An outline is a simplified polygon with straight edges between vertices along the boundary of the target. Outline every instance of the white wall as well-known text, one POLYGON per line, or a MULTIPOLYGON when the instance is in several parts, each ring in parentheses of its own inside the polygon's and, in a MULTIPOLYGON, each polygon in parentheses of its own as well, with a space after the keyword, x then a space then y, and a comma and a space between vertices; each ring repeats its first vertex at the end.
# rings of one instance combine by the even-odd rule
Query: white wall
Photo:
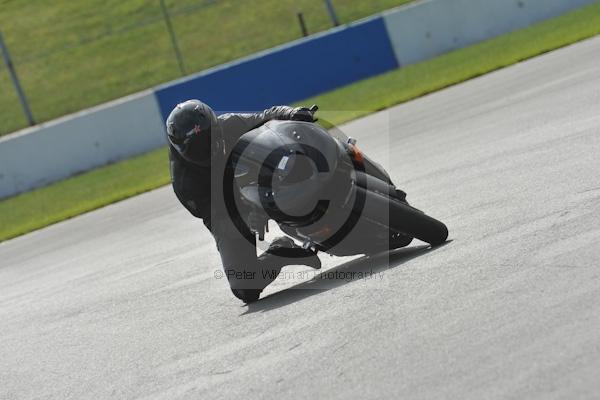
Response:
POLYGON ((449 51, 467 46, 471 44, 503 34, 564 13, 571 10, 599 0, 422 0, 410 5, 384 13, 384 20, 398 61, 401 66, 425 60, 449 51))
POLYGON ((153 92, 148 91, 113 102, 0 138, 0 198, 35 188, 89 169, 116 161, 154 149, 166 143, 161 115, 153 92))

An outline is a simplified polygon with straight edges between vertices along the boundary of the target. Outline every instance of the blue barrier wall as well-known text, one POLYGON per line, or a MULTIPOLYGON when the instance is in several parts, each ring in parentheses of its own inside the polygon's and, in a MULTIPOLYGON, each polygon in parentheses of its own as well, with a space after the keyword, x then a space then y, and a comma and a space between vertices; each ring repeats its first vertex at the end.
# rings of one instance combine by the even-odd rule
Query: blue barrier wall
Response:
POLYGON ((236 62, 227 64, 191 77, 156 88, 156 96, 164 119, 176 104, 190 98, 200 98, 219 113, 234 111, 256 111, 275 105, 292 103, 398 67, 397 62, 383 19, 376 17, 276 48, 236 62))

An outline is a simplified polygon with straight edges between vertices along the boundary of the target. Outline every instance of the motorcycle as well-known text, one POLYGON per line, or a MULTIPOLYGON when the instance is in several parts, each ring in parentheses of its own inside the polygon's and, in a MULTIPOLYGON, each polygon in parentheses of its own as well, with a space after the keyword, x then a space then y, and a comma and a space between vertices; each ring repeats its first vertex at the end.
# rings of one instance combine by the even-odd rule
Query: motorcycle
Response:
MULTIPOLYGON (((340 256, 377 253, 407 246, 415 238, 435 246, 447 241, 448 231, 445 225, 409 204, 403 191, 395 187, 386 171, 358 148, 355 140, 336 129, 326 130, 317 123, 279 120, 269 122, 241 136, 231 151, 227 166, 231 182, 224 187, 237 191, 237 196, 227 196, 234 203, 226 205, 229 211, 244 221, 247 227, 263 241, 270 220, 274 220, 285 234, 301 242, 304 248, 340 256)), ((314 114, 319 107, 314 106, 309 110, 314 114)))

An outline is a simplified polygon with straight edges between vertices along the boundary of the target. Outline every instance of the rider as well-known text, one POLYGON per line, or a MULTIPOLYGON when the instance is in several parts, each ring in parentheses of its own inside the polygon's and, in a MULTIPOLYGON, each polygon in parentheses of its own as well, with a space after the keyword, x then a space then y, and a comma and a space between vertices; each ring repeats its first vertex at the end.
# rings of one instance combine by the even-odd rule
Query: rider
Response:
POLYGON ((256 237, 242 221, 232 221, 227 212, 223 209, 222 190, 219 174, 232 147, 241 135, 271 120, 293 120, 314 122, 313 114, 308 108, 294 108, 286 106, 273 107, 258 113, 231 113, 217 116, 209 106, 198 100, 192 99, 179 104, 172 110, 166 122, 169 149, 171 178, 174 191, 178 199, 191 214, 201 219, 212 234, 221 256, 222 263, 232 291, 235 296, 247 303, 258 300, 261 291, 276 278, 283 266, 290 265, 306 265, 316 269, 321 268, 320 260, 313 251, 304 249, 298 246, 289 238, 281 237, 273 241, 267 251, 256 257, 256 237))

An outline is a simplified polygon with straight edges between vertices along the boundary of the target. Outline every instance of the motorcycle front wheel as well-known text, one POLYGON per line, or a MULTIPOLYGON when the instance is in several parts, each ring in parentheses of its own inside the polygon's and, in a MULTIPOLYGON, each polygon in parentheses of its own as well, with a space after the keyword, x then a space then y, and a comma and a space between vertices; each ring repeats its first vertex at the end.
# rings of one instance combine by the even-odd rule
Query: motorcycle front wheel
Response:
POLYGON ((427 215, 423 212, 401 201, 382 195, 378 193, 369 191, 361 187, 356 187, 356 191, 363 191, 357 195, 364 196, 365 202, 364 207, 361 211, 361 217, 369 220, 380 225, 386 226, 391 230, 399 232, 407 236, 416 238, 434 246, 439 245, 445 242, 448 236, 448 230, 445 224, 427 215))

